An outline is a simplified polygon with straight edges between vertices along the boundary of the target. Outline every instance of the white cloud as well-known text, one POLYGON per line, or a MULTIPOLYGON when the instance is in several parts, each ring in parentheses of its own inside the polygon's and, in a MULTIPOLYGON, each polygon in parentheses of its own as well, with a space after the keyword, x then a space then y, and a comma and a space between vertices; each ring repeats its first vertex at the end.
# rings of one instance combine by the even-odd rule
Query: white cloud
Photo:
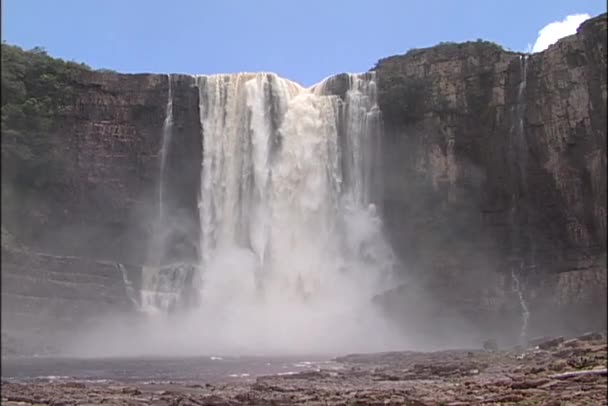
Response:
MULTIPOLYGON (((576 33, 576 31, 582 22, 590 18, 589 14, 583 13, 585 14, 576 14, 567 16, 561 21, 552 22, 541 29, 538 34, 536 41, 531 49, 532 52, 539 52, 544 50, 562 38, 576 33)), ((528 45, 527 51, 530 52, 530 45, 528 45)))

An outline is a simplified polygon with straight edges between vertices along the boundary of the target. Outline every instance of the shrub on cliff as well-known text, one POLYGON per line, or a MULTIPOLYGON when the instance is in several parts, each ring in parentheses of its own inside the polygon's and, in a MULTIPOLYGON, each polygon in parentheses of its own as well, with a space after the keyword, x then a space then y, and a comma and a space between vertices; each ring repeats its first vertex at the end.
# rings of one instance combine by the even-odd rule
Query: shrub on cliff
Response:
POLYGON ((11 217, 18 217, 26 208, 30 199, 36 199, 37 191, 45 193, 54 192, 54 186, 61 180, 62 158, 53 152, 53 142, 57 143, 57 138, 51 135, 57 132, 58 117, 62 114, 62 109, 72 101, 75 95, 75 76, 90 68, 84 65, 52 58, 41 47, 26 51, 18 47, 2 43, 1 48, 2 69, 1 76, 2 189, 2 214, 11 217))
MULTIPOLYGON (((49 156, 50 140, 48 134, 55 129, 56 118, 63 107, 71 101, 74 96, 74 76, 86 69, 90 69, 86 65, 68 62, 50 57, 41 47, 26 51, 18 47, 2 43, 1 48, 2 69, 1 76, 1 118, 2 140, 2 158, 8 161, 6 166, 10 173, 16 170, 21 175, 28 173, 34 177, 47 177, 51 158, 49 156)), ((3 171, 3 180, 9 175, 3 171)))
POLYGON ((3 43, 1 47, 2 69, 1 84, 2 128, 26 131, 46 131, 53 128, 53 118, 62 106, 69 102, 74 95, 73 82, 74 75, 90 68, 88 66, 50 57, 42 48, 35 48, 29 51, 25 51, 18 47, 3 43))

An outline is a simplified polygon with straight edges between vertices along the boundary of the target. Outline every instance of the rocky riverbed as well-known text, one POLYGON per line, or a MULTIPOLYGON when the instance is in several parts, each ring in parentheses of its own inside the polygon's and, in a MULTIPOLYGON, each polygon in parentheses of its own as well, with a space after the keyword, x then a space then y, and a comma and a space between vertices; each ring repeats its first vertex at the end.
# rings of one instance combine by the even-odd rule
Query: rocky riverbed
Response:
POLYGON ((77 381, 47 382, 2 382, 2 405, 85 405, 95 404, 118 405, 287 405, 295 404, 316 405, 495 405, 606 405, 608 388, 606 335, 588 334, 575 338, 540 338, 532 341, 529 348, 516 348, 508 350, 455 350, 435 352, 400 352, 352 355, 337 358, 336 367, 289 374, 256 377, 235 382, 218 383, 198 382, 178 382, 121 384, 116 382, 98 383, 77 381))

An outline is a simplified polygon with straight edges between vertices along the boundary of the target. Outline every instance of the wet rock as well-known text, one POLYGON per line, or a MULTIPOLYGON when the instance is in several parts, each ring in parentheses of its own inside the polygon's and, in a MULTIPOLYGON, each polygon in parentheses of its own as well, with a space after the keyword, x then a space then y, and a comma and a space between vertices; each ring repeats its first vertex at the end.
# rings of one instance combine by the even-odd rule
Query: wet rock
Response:
POLYGON ((514 389, 525 389, 536 388, 550 382, 550 379, 542 378, 544 379, 527 380, 519 382, 515 382, 511 384, 511 388, 514 389))
POLYGON ((541 343, 547 341, 551 339, 551 337, 547 336, 540 336, 542 337, 537 337, 529 338, 527 341, 528 346, 531 347, 535 347, 539 345, 541 343))
POLYGON ((125 387, 127 388, 122 388, 121 393, 131 395, 140 395, 141 393, 141 391, 139 389, 131 387, 125 387))
POLYGON ((605 336, 601 333, 595 332, 590 332, 582 335, 578 337, 577 336, 578 340, 585 341, 597 341, 604 340, 605 336))
MULTIPOLYGON (((352 368, 346 361, 340 372, 329 370, 298 373, 288 376, 266 376, 257 378, 255 382, 235 383, 231 381, 210 386, 204 382, 170 383, 163 392, 144 384, 114 385, 109 384, 83 385, 52 383, 19 384, 4 382, 2 386, 2 404, 15 404, 22 399, 24 404, 49 403, 60 400, 68 404, 78 404, 189 405, 259 405, 268 404, 287 405, 296 404, 317 406, 324 405, 371 404, 418 405, 511 404, 526 401, 530 404, 546 405, 556 399, 571 404, 603 404, 608 383, 607 372, 596 367, 588 371, 572 371, 566 359, 556 359, 550 351, 541 350, 519 361, 515 352, 459 351, 444 351, 425 353, 408 352, 385 354, 368 354, 357 356, 358 368, 352 368), (564 369, 556 375, 555 365, 564 369)), ((589 342, 589 358, 605 365, 605 346, 589 342)))
POLYGON ((580 342, 582 341, 577 338, 573 338, 565 341, 562 343, 562 346, 570 348, 576 347, 581 345, 582 343, 580 342))
POLYGON ((498 345, 495 339, 490 339, 485 341, 484 340, 483 347, 484 349, 490 351, 497 351, 498 349, 498 345))
POLYGON ((539 343, 538 346, 541 349, 546 350, 557 347, 559 345, 566 340, 565 339, 564 337, 558 337, 556 338, 549 339, 547 340, 539 343))

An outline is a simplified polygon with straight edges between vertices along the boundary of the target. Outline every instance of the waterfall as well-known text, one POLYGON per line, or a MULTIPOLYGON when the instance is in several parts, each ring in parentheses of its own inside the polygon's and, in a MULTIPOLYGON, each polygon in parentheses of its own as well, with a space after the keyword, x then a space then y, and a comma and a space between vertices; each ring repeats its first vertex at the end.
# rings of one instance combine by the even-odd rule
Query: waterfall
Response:
MULTIPOLYGON (((299 328, 330 328, 345 317, 363 317, 362 307, 369 307, 371 298, 385 288, 395 265, 394 255, 384 239, 376 201, 378 195, 374 185, 376 158, 380 147, 381 115, 377 105, 375 75, 371 73, 349 75, 349 88, 343 99, 331 93, 325 81, 308 89, 270 72, 196 76, 203 145, 199 207, 201 267, 198 275, 201 285, 201 316, 220 337, 219 329, 225 329, 227 339, 235 339, 233 328, 251 335, 250 340, 262 339, 262 330, 282 326, 273 338, 284 336, 285 343, 299 328)), ((356 327, 353 318, 350 331, 356 327)))
POLYGON ((512 269, 511 274, 512 279, 513 283, 513 291, 517 294, 521 308, 522 314, 522 325, 520 333, 520 338, 521 344, 525 345, 527 342, 527 331, 529 318, 530 314, 521 286, 519 279, 514 269, 512 269))
POLYGON ((188 309, 173 320, 192 317, 179 335, 190 338, 206 348, 231 348, 235 352, 265 349, 273 352, 289 348, 330 348, 343 350, 345 342, 356 348, 385 348, 389 328, 372 304, 372 298, 390 286, 397 261, 383 234, 379 213, 378 162, 383 121, 376 100, 376 78, 374 73, 348 74, 348 89, 341 97, 332 93, 332 78, 307 89, 272 73, 240 73, 196 76, 193 81, 198 91, 202 151, 198 208, 200 221, 199 264, 168 264, 162 234, 169 228, 170 208, 164 202, 165 169, 171 136, 173 101, 170 77, 162 144, 157 245, 153 246, 153 257, 143 269, 139 309, 148 314, 166 314, 181 308, 188 309), (198 305, 191 305, 190 293, 198 305))
POLYGON ((203 141, 200 211, 202 267, 213 273, 213 258, 235 249, 249 251, 255 263, 255 277, 250 283, 276 284, 286 288, 267 291, 287 294, 294 289, 306 295, 315 290, 329 277, 326 267, 339 268, 341 243, 346 237, 340 223, 344 219, 346 210, 359 210, 376 217, 371 193, 373 152, 379 136, 380 113, 376 103, 375 78, 373 74, 350 75, 350 87, 343 102, 336 96, 325 94, 323 83, 308 89, 273 74, 272 73, 199 76, 197 80, 203 141), (340 124, 345 128, 345 150, 340 152, 339 131, 340 124))
POLYGON ((142 271, 142 288, 140 292, 140 310, 148 314, 163 314, 175 310, 183 300, 183 296, 194 272, 194 267, 189 264, 184 264, 178 263, 159 266, 144 267, 142 271))
MULTIPOLYGON (((517 191, 513 191, 511 202, 510 218, 511 228, 511 248, 512 254, 511 275, 513 283, 513 290, 517 294, 522 314, 522 324, 519 338, 525 342, 527 335, 528 322, 530 314, 525 297, 523 288, 516 273, 527 270, 526 263, 526 254, 523 249, 526 244, 522 241, 521 224, 527 221, 526 213, 523 207, 522 196, 527 198, 528 189, 527 176, 527 162, 528 146, 525 132, 524 119, 526 104, 526 96, 528 56, 519 56, 519 65, 520 77, 513 117, 514 122, 510 147, 513 169, 512 174, 513 178, 518 180, 516 187, 517 191)), ((529 245, 534 245, 532 240, 529 245)))
POLYGON ((161 156, 160 161, 159 188, 159 222, 162 226, 164 219, 164 209, 163 204, 164 200, 165 174, 165 170, 168 152, 170 146, 173 123, 173 96, 171 75, 167 75, 168 87, 168 94, 162 133, 162 141, 160 153, 161 156))
POLYGON ((355 200, 359 205, 366 205, 372 203, 373 195, 370 189, 378 179, 371 180, 373 173, 372 167, 374 160, 378 159, 378 145, 381 129, 381 114, 376 102, 376 85, 374 72, 366 75, 349 75, 350 85, 346 95, 345 122, 346 130, 344 158, 347 164, 345 173, 347 192, 350 198, 355 200))
POLYGON ((139 309, 140 305, 139 301, 138 301, 136 293, 132 283, 128 277, 126 268, 122 264, 118 263, 117 266, 121 273, 125 287, 125 291, 129 299, 136 309, 139 309))
POLYGON ((158 199, 159 212, 156 221, 156 228, 151 246, 151 253, 148 266, 142 267, 142 280, 139 303, 139 309, 148 314, 165 314, 177 308, 184 300, 184 296, 187 289, 187 283, 192 277, 194 271, 192 265, 179 263, 173 264, 167 264, 166 252, 168 247, 167 235, 170 235, 172 225, 168 222, 165 204, 166 170, 168 156, 172 139, 173 119, 173 91, 171 75, 167 75, 168 93, 165 111, 165 117, 162 130, 162 142, 160 152, 159 190, 158 199))
POLYGON ((516 133, 518 149, 518 158, 522 161, 519 163, 520 175, 524 193, 527 192, 527 180, 526 173, 528 148, 524 125, 524 118, 526 107, 527 76, 528 60, 528 55, 524 55, 519 57, 520 63, 520 68, 521 76, 517 94, 516 109, 516 120, 517 126, 516 133))

